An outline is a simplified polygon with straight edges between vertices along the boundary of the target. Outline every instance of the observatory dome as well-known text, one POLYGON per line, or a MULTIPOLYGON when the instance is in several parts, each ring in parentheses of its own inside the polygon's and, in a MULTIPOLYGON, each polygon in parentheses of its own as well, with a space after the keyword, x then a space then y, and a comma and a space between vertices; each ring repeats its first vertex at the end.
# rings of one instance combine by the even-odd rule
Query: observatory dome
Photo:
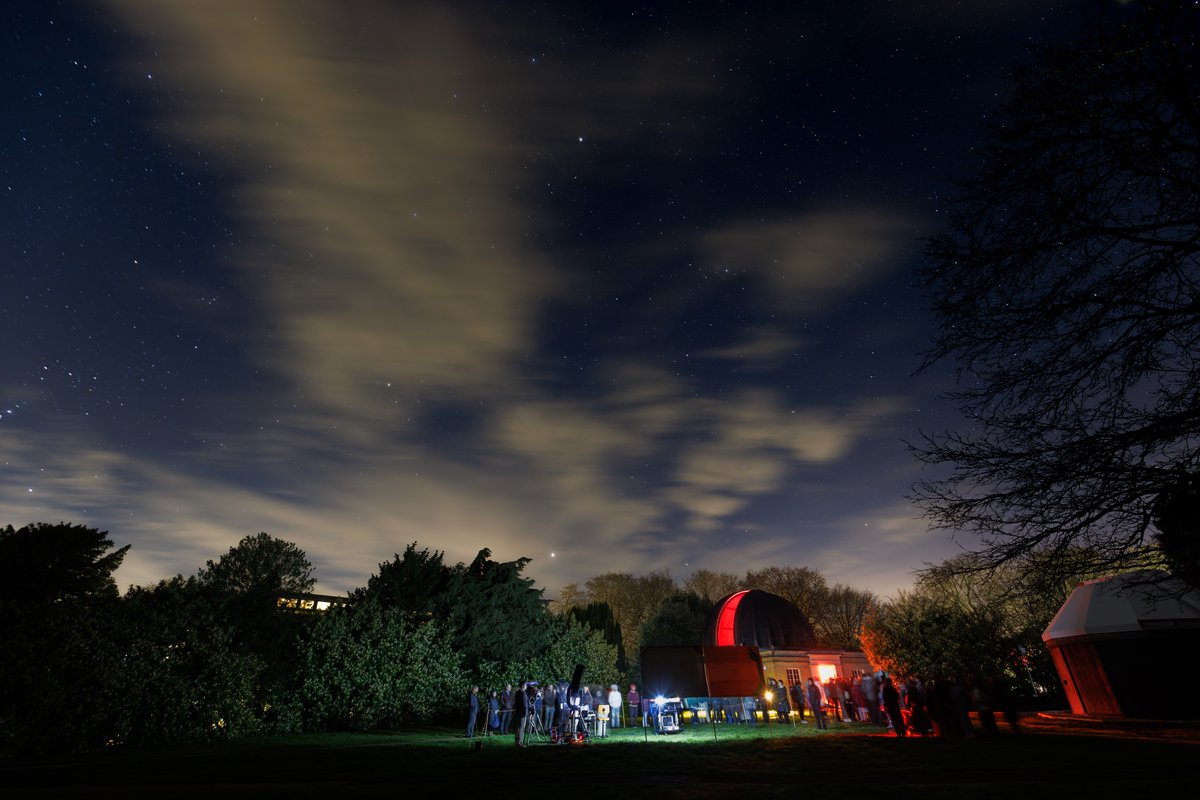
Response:
POLYGON ((801 611, 792 603, 780 596, 760 590, 742 590, 719 600, 710 613, 705 626, 703 645, 708 646, 750 646, 765 650, 784 649, 803 650, 815 647, 816 637, 812 627, 801 611))

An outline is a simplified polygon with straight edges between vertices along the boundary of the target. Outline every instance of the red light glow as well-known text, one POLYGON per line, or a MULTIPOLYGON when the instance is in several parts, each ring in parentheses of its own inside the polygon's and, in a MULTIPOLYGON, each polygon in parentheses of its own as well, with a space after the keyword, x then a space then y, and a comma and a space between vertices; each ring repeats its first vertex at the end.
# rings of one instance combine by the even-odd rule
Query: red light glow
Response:
POLYGON ((748 590, 744 590, 734 594, 725 602, 718 616, 716 635, 718 646, 735 646, 734 635, 734 625, 737 608, 741 600, 748 590))

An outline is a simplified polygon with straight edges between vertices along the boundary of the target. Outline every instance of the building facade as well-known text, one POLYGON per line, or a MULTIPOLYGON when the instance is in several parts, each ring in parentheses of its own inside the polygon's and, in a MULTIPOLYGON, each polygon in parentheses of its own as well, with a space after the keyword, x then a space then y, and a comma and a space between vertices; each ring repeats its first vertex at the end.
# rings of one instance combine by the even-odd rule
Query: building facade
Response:
POLYGON ((830 679, 849 678, 875 670, 861 651, 820 648, 812 626, 796 606, 780 596, 760 590, 743 590, 730 594, 716 603, 706 623, 703 645, 708 646, 745 646, 757 648, 763 662, 764 682, 771 677, 789 686, 812 677, 822 684, 830 679))

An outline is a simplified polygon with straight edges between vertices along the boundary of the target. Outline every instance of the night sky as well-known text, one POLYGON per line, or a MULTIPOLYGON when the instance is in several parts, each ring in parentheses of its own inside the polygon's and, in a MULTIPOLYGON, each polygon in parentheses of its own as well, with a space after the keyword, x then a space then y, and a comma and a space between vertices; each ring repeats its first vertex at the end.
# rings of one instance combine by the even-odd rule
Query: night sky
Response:
POLYGON ((961 547, 927 525, 904 495, 922 470, 903 442, 963 422, 939 394, 953 386, 952 364, 914 375, 933 328, 913 276, 923 237, 939 232, 951 179, 969 171, 982 124, 1027 45, 1058 39, 1078 25, 1078 4, 1026 0, 662 3, 117 0, 98 2, 5 2, 0 167, 0 525, 63 521, 97 527, 131 550, 116 577, 122 588, 196 570, 259 530, 301 546, 315 566, 319 592, 347 592, 412 541, 463 562, 487 546, 496 560, 533 559, 524 572, 553 597, 561 586, 610 571, 742 571, 770 566, 808 566, 839 582, 887 596, 911 585, 912 571, 961 547))

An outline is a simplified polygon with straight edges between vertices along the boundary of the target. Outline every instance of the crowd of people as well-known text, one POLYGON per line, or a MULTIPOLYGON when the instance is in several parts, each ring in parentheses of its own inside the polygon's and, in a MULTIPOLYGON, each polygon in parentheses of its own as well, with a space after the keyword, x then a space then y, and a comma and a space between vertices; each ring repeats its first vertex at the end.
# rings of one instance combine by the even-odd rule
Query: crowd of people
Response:
MULTIPOLYGON (((703 716, 713 723, 751 723, 772 717, 827 729, 830 720, 872 725, 892 731, 896 736, 971 736, 997 733, 996 712, 1000 711, 1015 730, 1017 721, 1007 694, 998 684, 971 676, 962 681, 924 681, 915 676, 901 680, 881 671, 823 681, 812 678, 791 684, 770 677, 761 696, 737 698, 687 698, 693 725, 703 716)), ((659 728, 659 711, 651 698, 642 696, 632 682, 623 696, 617 685, 580 687, 574 692, 567 681, 524 681, 514 688, 511 684, 480 699, 478 686, 472 687, 468 700, 467 738, 473 738, 478 728, 486 736, 514 734, 516 745, 525 747, 532 732, 555 741, 577 736, 605 738, 610 730, 631 724, 659 728)))
POLYGON ((577 735, 607 737, 609 729, 618 728, 632 719, 642 719, 642 700, 635 684, 630 684, 624 697, 616 683, 603 687, 580 686, 574 693, 568 681, 522 681, 518 686, 506 685, 503 690, 491 689, 486 698, 480 699, 480 687, 474 685, 469 692, 466 737, 514 735, 517 746, 525 746, 531 733, 549 736, 554 739, 577 735))
POLYGON ((763 708, 764 714, 774 710, 778 718, 789 718, 793 711, 798 722, 807 724, 810 716, 819 729, 827 728, 829 718, 848 723, 866 723, 891 730, 897 736, 962 736, 989 735, 997 732, 996 711, 1001 711, 1009 725, 1016 728, 1017 720, 1009 695, 1000 684, 970 676, 961 681, 924 681, 918 677, 896 679, 884 671, 843 678, 830 678, 823 683, 811 677, 788 687, 781 681, 769 679, 763 708))

